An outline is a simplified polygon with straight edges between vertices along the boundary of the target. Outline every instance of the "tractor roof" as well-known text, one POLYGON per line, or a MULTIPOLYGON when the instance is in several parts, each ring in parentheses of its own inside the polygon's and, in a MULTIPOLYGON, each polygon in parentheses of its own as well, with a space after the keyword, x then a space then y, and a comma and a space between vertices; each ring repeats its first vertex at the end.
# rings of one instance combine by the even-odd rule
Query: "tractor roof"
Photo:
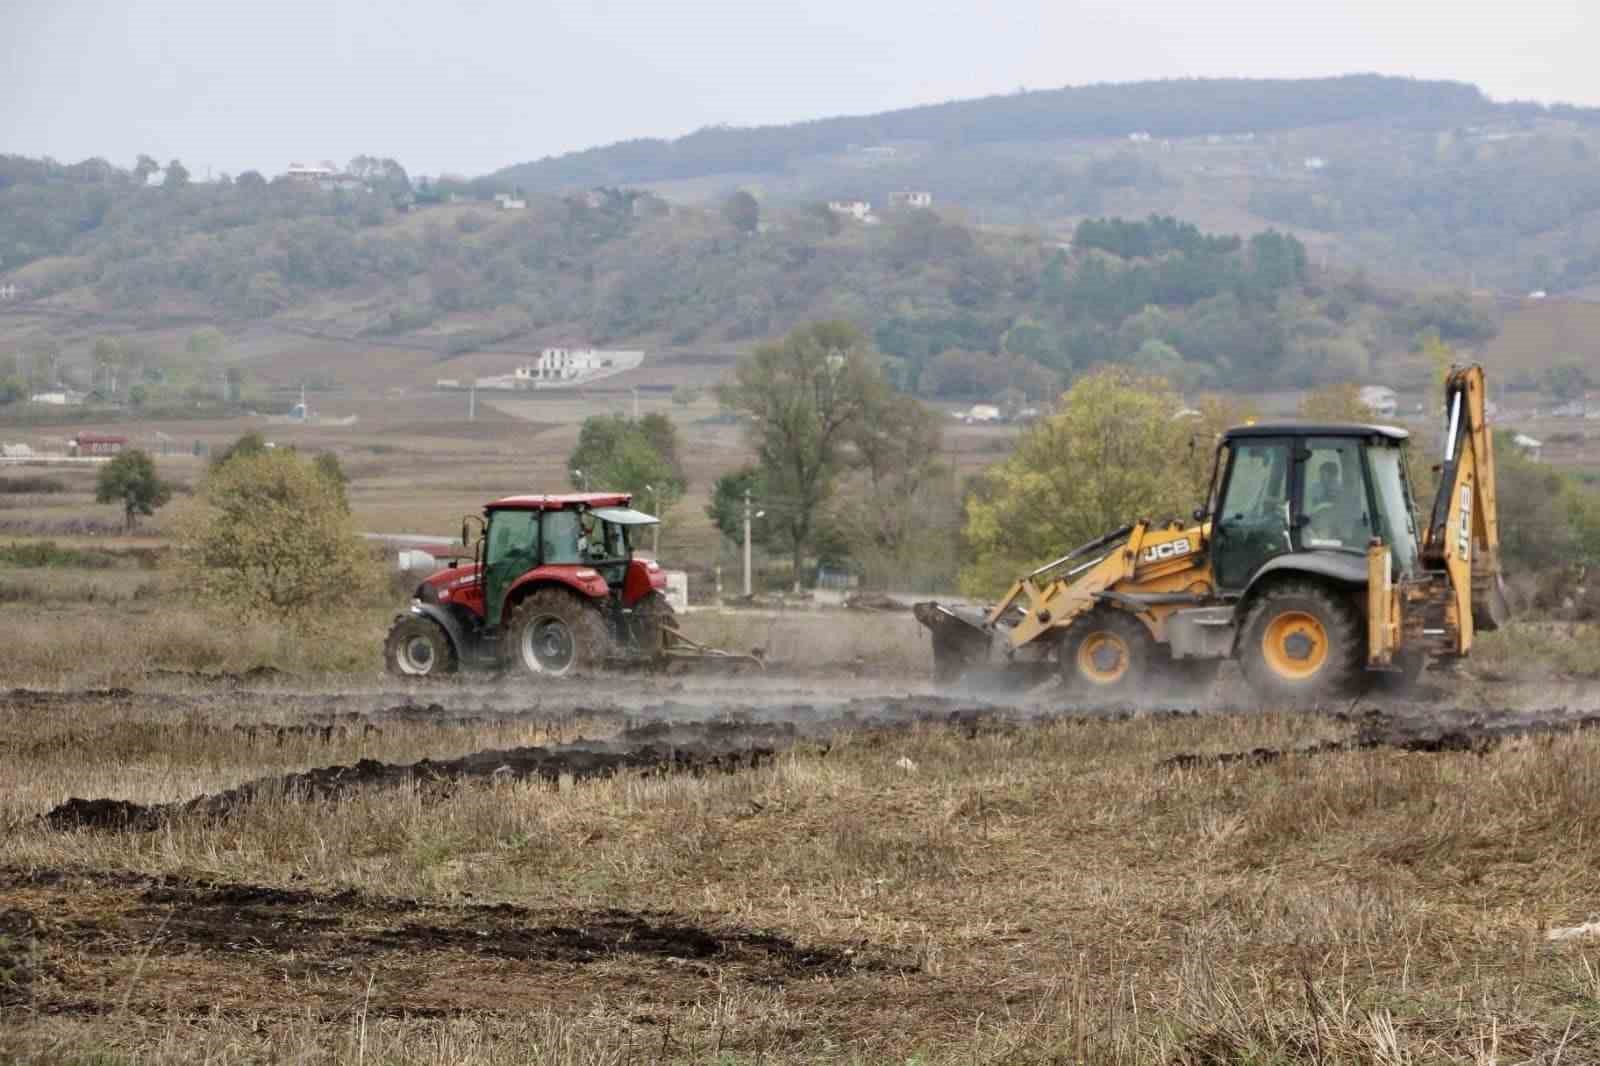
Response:
POLYGON ((624 507, 630 503, 632 495, 624 493, 589 493, 523 495, 509 496, 490 502, 486 510, 561 510, 573 508, 624 507))
POLYGON ((1394 441, 1403 441, 1409 439, 1409 431, 1397 427, 1373 424, 1350 423, 1296 422, 1278 422, 1236 426, 1225 431, 1224 439, 1272 437, 1366 437, 1381 436, 1394 441))

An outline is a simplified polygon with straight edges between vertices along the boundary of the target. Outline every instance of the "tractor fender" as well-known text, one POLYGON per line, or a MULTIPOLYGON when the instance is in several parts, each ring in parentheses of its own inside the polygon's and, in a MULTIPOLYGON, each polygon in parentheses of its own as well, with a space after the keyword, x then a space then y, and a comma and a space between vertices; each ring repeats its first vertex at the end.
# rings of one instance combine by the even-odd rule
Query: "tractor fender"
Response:
MULTIPOLYGON (((1289 553, 1272 558, 1256 572, 1236 605, 1236 617, 1242 625, 1252 602, 1263 588, 1283 578, 1303 575, 1351 588, 1364 588, 1368 579, 1368 563, 1364 556, 1343 552, 1315 550, 1289 553)), ((1241 631, 1236 628, 1234 641, 1236 653, 1241 631)))
POLYGON ((520 577, 506 592, 503 617, 508 617, 513 606, 539 588, 555 585, 567 588, 582 599, 593 600, 605 597, 609 591, 609 585, 599 572, 591 567, 572 565, 552 565, 536 567, 520 577))
POLYGON ((410 614, 427 618, 439 624, 445 631, 454 648, 458 662, 465 664, 470 660, 472 649, 467 632, 454 611, 444 606, 417 601, 413 601, 410 607, 410 614))

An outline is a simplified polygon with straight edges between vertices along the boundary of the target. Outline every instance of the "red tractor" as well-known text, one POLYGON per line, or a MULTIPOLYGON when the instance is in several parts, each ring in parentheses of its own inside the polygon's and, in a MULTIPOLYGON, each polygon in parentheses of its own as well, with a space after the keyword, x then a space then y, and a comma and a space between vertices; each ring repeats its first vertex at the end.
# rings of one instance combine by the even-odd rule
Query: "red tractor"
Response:
POLYGON ((411 677, 435 677, 466 668, 519 668, 533 675, 557 677, 598 667, 612 660, 650 661, 695 645, 677 633, 664 591, 667 578, 655 561, 633 557, 632 530, 659 521, 630 507, 630 495, 617 493, 510 496, 487 504, 483 517, 469 516, 462 526, 462 545, 473 547, 473 561, 435 573, 418 585, 408 612, 397 617, 386 639, 385 658, 390 673, 411 677), (481 535, 473 542, 469 535, 475 522, 481 535))

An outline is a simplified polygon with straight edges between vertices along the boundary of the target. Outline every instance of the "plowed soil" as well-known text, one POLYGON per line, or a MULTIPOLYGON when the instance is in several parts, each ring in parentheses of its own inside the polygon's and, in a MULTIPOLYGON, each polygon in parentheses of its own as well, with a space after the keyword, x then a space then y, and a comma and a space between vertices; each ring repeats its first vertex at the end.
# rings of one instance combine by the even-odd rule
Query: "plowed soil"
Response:
POLYGON ((719 981, 779 987, 795 981, 848 981, 859 974, 886 977, 912 969, 911 961, 866 945, 804 945, 774 933, 735 927, 705 928, 679 916, 612 909, 542 911, 506 904, 444 904, 346 891, 331 893, 128 874, 0 869, 0 893, 8 902, 0 917, 0 1005, 27 1006, 45 1013, 99 1014, 119 1010, 339 1014, 358 1001, 374 1014, 527 1010, 611 993, 649 999, 666 985, 665 1000, 702 994, 719 981), (159 983, 139 979, 146 972, 162 975, 159 983))

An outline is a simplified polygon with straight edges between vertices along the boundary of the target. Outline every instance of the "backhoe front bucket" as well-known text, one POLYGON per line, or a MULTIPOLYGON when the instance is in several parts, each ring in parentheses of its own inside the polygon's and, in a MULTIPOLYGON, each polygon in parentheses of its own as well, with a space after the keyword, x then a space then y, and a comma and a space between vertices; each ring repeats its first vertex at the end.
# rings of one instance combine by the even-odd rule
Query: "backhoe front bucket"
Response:
POLYGON ((986 623, 986 614, 977 609, 943 605, 932 600, 913 605, 913 613, 918 622, 931 632, 933 646, 935 679, 939 681, 954 681, 971 667, 985 664, 988 660, 992 641, 992 630, 986 623))

